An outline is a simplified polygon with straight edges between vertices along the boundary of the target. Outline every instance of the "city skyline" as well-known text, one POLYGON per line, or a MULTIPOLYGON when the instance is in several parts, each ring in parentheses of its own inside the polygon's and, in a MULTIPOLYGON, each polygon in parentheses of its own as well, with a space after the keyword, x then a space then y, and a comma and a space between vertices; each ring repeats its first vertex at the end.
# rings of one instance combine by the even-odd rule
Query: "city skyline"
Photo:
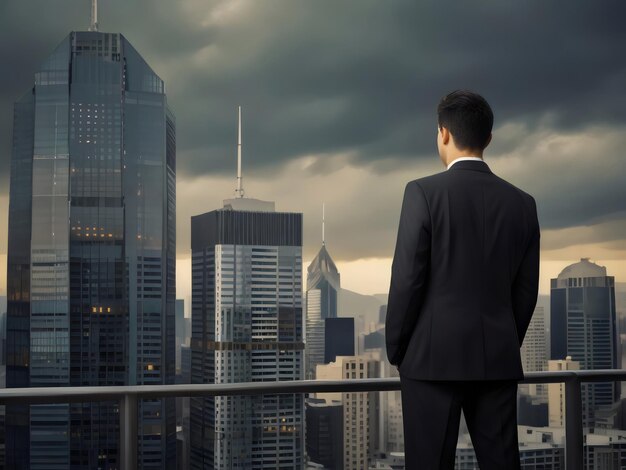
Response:
MULTIPOLYGON (((554 17, 533 5, 508 7, 538 32, 529 38, 516 26, 504 35, 495 20, 511 13, 496 3, 469 9, 463 23, 406 0, 381 7, 375 0, 306 2, 279 0, 261 7, 253 0, 167 0, 107 1, 98 15, 97 0, 64 0, 68 11, 35 28, 26 24, 57 0, 34 0, 26 6, 0 5, 0 54, 13 75, 0 70, 0 156, 0 205, 0 242, 0 326, 6 342, 0 377, 6 387, 196 384, 277 383, 311 378, 336 380, 398 377, 399 370, 387 360, 384 338, 387 292, 404 183, 443 170, 435 144, 436 104, 441 94, 462 86, 484 93, 496 111, 494 142, 484 155, 493 172, 535 196, 539 207, 542 255, 538 303, 521 352, 525 371, 565 368, 599 370, 622 367, 626 289, 626 187, 622 184, 626 118, 617 98, 626 69, 605 52, 577 43, 575 59, 564 53, 558 71, 545 66, 555 45, 549 32, 563 20, 565 41, 590 41, 601 48, 625 38, 612 14, 584 8, 554 17), (454 30, 489 14, 487 28, 463 35, 454 30), (597 71, 601 79, 577 72, 582 64, 597 71), (421 32, 414 20, 432 22, 421 32), (465 38, 475 54, 467 60, 465 38), (505 39, 492 45, 492 33, 505 39)), ((129 399, 80 403, 9 404, 0 411, 0 463, 36 470, 52 468, 308 468, 324 461, 348 469, 378 468, 405 457, 401 391, 266 392, 262 394, 129 399)), ((518 435, 523 458, 570 466, 572 439, 565 444, 565 383, 519 387, 526 430, 518 435)), ((626 404, 616 383, 581 384, 584 431, 588 436, 580 453, 587 463, 619 458, 625 466, 626 404)), ((464 422, 457 447, 457 467, 473 469, 475 457, 464 422)), ((464 351, 446 357, 453 363, 464 351)), ((576 397, 568 388, 569 407, 576 397)))
MULTIPOLYGON (((166 80, 179 128, 178 259, 179 297, 190 299, 190 247, 189 218, 215 206, 235 189, 236 107, 241 104, 247 113, 245 122, 247 191, 249 196, 278 201, 279 210, 304 212, 304 265, 312 260, 318 247, 321 199, 315 189, 326 187, 328 242, 347 289, 369 294, 386 292, 402 189, 407 180, 443 170, 435 152, 435 105, 440 95, 463 85, 481 91, 494 105, 496 120, 493 142, 484 155, 492 170, 536 196, 542 228, 542 293, 549 293, 549 281, 563 266, 586 256, 607 267, 620 283, 626 281, 625 196, 619 169, 626 120, 620 107, 619 78, 624 72, 624 64, 613 59, 623 38, 617 11, 626 7, 616 2, 613 11, 586 5, 557 12, 534 9, 534 3, 514 6, 521 24, 532 24, 537 38, 526 38, 521 28, 501 37, 499 46, 490 46, 489 34, 497 34, 497 22, 485 23, 483 33, 440 18, 438 12, 402 0, 384 10, 371 1, 332 7, 326 2, 291 4, 278 2, 264 8, 253 2, 152 2, 153 8, 141 1, 128 5, 115 0, 100 3, 100 29, 125 32, 166 80), (558 70, 541 68, 564 43, 579 46, 558 70), (473 50, 475 61, 441 57, 442 50, 473 50), (356 10, 364 24, 347 23, 356 10), (411 17, 430 26, 415 30, 412 22, 411 17), (525 52, 529 44, 540 43, 531 57, 525 52), (368 26, 375 20, 379 33, 370 35, 368 26), (523 83, 518 76, 521 66, 526 74, 523 83), (486 59, 495 56, 496 70, 486 59), (432 51, 419 45, 432 44, 432 51)), ((46 15, 54 2, 8 3, 2 7, 0 52, 10 72, 0 73, 0 218, 7 221, 9 152, 12 105, 22 94, 24 85, 51 48, 70 30, 87 29, 90 2, 70 0, 64 15, 46 15), (36 29, 31 27, 34 9, 48 20, 36 29)), ((486 11, 505 20, 511 13, 495 3, 464 12, 464 22, 477 22, 486 11)), ((0 223, 0 296, 6 292, 6 225, 0 223)))

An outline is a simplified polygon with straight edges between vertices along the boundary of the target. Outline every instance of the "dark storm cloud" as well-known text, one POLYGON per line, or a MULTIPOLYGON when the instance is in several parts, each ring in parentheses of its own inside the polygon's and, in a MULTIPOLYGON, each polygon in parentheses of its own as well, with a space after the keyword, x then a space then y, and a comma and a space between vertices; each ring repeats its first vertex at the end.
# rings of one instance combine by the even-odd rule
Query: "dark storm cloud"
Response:
MULTIPOLYGON (((266 175, 297 156, 349 154, 353 165, 364 166, 378 173, 403 166, 407 159, 432 157, 435 153, 435 106, 445 92, 461 87, 476 89, 490 101, 496 113, 496 134, 489 152, 495 156, 515 151, 547 123, 554 132, 579 132, 591 126, 626 127, 626 61, 624 57, 626 4, 622 2, 552 2, 534 1, 420 2, 413 0, 296 1, 100 0, 100 30, 123 32, 165 81, 169 101, 177 116, 178 171, 181 178, 234 171, 235 106, 244 105, 244 149, 246 170, 266 175), (498 136, 498 130, 510 122, 523 123, 524 132, 498 136)), ((6 192, 12 103, 31 86, 36 66, 68 32, 88 26, 89 0, 4 0, 0 6, 0 155, 0 192, 6 192)), ((568 205, 551 193, 550 186, 576 192, 576 180, 587 175, 574 173, 566 183, 556 174, 542 174, 543 183, 529 179, 530 188, 542 193, 544 217, 553 227, 585 224, 595 217, 620 211, 626 200, 622 172, 609 172, 604 184, 597 179, 577 193, 584 205, 568 205)), ((321 160, 311 171, 331 171, 321 160)))

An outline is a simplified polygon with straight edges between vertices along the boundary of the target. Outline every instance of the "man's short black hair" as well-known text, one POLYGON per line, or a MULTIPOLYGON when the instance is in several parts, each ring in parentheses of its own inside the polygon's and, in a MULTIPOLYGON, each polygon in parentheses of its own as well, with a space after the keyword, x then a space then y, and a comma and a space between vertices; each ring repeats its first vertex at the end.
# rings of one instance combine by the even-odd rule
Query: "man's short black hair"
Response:
POLYGON ((458 148, 462 150, 483 150, 487 146, 493 125, 493 112, 486 100, 480 95, 468 90, 462 89, 453 91, 442 98, 437 109, 439 127, 446 127, 452 135, 458 148))

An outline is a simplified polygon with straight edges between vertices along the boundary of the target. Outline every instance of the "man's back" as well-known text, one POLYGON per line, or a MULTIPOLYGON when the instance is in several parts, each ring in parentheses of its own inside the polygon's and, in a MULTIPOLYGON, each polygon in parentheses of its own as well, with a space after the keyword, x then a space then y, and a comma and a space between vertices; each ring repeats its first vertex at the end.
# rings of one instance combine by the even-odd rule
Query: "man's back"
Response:
POLYGON ((400 374, 416 379, 450 380, 521 379, 523 375, 519 350, 535 306, 538 286, 539 232, 535 202, 531 196, 495 175, 483 161, 458 161, 447 171, 408 183, 405 193, 393 267, 386 330, 387 346, 390 362, 399 364, 400 374))
POLYGON ((482 96, 469 90, 456 90, 442 97, 437 108, 437 147, 440 158, 447 171, 409 182, 405 188, 392 267, 386 322, 386 346, 389 362, 399 367, 404 431, 406 469, 454 469, 460 418, 463 412, 480 468, 484 470, 520 469, 517 428, 517 383, 523 376, 520 357, 520 348, 537 301, 540 235, 535 202, 531 196, 493 174, 483 159, 484 151, 491 141, 494 116, 490 106, 482 96))

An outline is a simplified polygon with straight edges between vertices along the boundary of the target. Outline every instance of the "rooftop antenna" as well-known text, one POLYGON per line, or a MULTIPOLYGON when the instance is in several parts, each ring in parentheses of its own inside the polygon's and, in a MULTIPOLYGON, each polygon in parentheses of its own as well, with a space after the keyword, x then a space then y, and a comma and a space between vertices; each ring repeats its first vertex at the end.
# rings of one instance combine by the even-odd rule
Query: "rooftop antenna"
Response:
POLYGON ((241 109, 241 105, 238 108, 238 135, 237 158, 237 188, 235 191, 236 196, 241 198, 244 197, 244 192, 242 184, 242 140, 241 109))
POLYGON ((325 203, 323 203, 322 225, 322 245, 325 246, 325 203))
POLYGON ((97 32, 98 30, 98 24, 97 15, 98 11, 97 0, 92 0, 91 11, 91 23, 88 31, 92 31, 97 32))

